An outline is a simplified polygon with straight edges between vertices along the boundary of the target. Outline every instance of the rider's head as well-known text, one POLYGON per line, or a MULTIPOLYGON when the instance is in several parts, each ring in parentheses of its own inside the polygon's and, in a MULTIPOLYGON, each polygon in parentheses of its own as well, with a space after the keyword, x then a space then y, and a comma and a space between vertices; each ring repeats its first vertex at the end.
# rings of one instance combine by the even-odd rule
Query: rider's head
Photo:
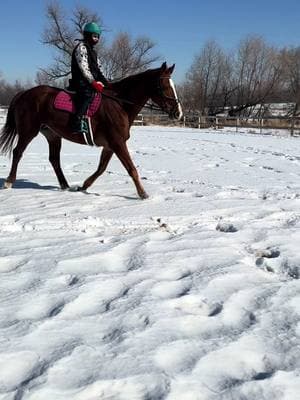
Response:
POLYGON ((97 23, 93 22, 88 22, 90 23, 86 23, 83 28, 83 32, 84 40, 86 40, 89 44, 93 46, 97 44, 99 40, 100 34, 101 36, 102 31, 100 27, 97 23))

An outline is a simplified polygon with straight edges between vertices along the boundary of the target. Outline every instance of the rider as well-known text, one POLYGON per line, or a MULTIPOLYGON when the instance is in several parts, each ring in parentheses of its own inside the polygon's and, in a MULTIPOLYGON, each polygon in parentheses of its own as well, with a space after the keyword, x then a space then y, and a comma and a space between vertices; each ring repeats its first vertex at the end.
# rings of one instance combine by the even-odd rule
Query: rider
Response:
POLYGON ((86 128, 86 121, 84 117, 90 104, 91 103, 96 92, 102 92, 105 86, 109 85, 108 81, 103 75, 97 54, 93 47, 98 43, 102 30, 95 22, 89 22, 84 25, 83 32, 83 37, 74 49, 72 54, 71 69, 72 78, 71 81, 71 88, 76 91, 74 98, 76 114, 74 115, 72 123, 72 131, 81 133, 86 128))

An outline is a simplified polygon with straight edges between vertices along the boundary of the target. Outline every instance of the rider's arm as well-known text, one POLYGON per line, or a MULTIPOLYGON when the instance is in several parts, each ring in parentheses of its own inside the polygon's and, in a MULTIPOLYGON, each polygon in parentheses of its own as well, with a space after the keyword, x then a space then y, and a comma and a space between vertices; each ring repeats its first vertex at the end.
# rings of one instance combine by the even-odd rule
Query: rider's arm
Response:
POLYGON ((99 57, 97 57, 98 72, 98 76, 97 79, 101 81, 105 86, 108 85, 109 82, 103 74, 101 70, 102 67, 101 66, 99 57))
POLYGON ((90 70, 89 64, 88 61, 88 54, 87 49, 84 43, 80 43, 77 47, 75 51, 75 54, 76 60, 81 71, 85 79, 90 83, 94 82, 94 78, 90 70))

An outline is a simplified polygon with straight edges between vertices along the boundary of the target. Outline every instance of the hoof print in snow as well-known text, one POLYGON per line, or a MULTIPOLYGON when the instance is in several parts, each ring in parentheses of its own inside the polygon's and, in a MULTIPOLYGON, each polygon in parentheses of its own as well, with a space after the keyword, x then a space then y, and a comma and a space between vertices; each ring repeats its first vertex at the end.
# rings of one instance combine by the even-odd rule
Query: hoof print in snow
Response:
POLYGON ((266 271, 274 273, 275 272, 273 268, 269 265, 268 265, 263 257, 258 257, 260 258, 257 258, 255 263, 257 267, 265 269, 266 271))
POLYGON ((280 251, 276 248, 268 247, 268 248, 261 250, 256 251, 255 256, 257 257, 256 262, 256 266, 265 270, 268 272, 274 273, 278 270, 277 264, 271 265, 270 266, 271 260, 268 263, 266 259, 275 259, 279 257, 280 255, 280 251))
POLYGON ((218 223, 216 227, 216 230, 223 232, 229 233, 233 233, 238 231, 238 230, 233 224, 229 223, 225 223, 221 222, 223 223, 218 223))
POLYGON ((157 218, 157 220, 156 220, 159 225, 159 228, 165 229, 167 230, 168 229, 168 225, 166 223, 162 222, 161 218, 157 218))
POLYGON ((51 318, 49 317, 54 317, 60 313, 64 307, 64 305, 66 304, 63 303, 59 304, 52 309, 50 311, 48 317, 51 318))
POLYGON ((256 266, 259 268, 264 270, 268 272, 275 273, 294 279, 300 279, 300 269, 298 265, 294 265, 290 263, 288 259, 283 260, 279 258, 274 257, 272 258, 260 257, 256 259, 256 266))
POLYGON ((257 251, 256 253, 256 257, 263 258, 276 258, 280 256, 280 251, 278 249, 274 248, 268 248, 266 249, 257 251))
POLYGON ((211 317, 215 316, 221 313, 223 309, 223 305, 219 303, 216 303, 209 313, 208 316, 211 317))
POLYGON ((175 188, 174 186, 173 191, 173 192, 178 193, 184 193, 185 191, 185 189, 183 188, 175 188))
POLYGON ((70 279, 68 283, 69 286, 73 286, 77 284, 79 282, 79 278, 77 276, 74 276, 70 277, 70 279))
POLYGON ((272 372, 263 372, 257 373, 254 377, 253 375, 253 380, 259 381, 260 380, 264 380, 270 378, 274 375, 274 374, 273 370, 272 372))
POLYGON ((287 261, 289 260, 285 260, 282 264, 281 267, 282 271, 281 272, 289 277, 293 279, 300 279, 300 267, 296 265, 292 265, 287 261))

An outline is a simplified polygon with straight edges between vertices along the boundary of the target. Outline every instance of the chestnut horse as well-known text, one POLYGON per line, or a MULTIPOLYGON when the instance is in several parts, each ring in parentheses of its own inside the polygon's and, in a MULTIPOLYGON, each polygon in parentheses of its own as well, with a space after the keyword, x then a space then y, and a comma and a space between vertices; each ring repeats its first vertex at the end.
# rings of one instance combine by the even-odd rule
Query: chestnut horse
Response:
MULTIPOLYGON (((160 68, 152 69, 126 78, 111 84, 111 88, 103 92, 101 105, 92 118, 91 123, 94 134, 94 142, 96 146, 103 147, 98 167, 96 171, 84 181, 83 185, 77 190, 86 190, 106 169, 111 157, 115 153, 133 180, 138 194, 143 200, 148 196, 142 185, 136 168, 130 156, 126 142, 130 136, 130 128, 138 114, 150 98, 163 111, 168 113, 170 117, 180 119, 182 115, 182 111, 171 76, 175 66, 167 67, 167 63, 163 63, 160 68)), ((86 144, 83 134, 76 134, 70 129, 71 114, 54 108, 54 99, 60 89, 44 85, 35 87, 17 94, 9 106, 7 118, 0 137, 0 151, 5 154, 13 152, 13 158, 10 172, 3 186, 5 188, 10 188, 15 183, 18 164, 25 149, 35 136, 40 132, 46 137, 49 145, 49 160, 52 165, 61 188, 68 190, 69 186, 60 165, 60 155, 62 138, 81 144, 86 144), (15 141, 16 145, 13 150, 15 141)))

